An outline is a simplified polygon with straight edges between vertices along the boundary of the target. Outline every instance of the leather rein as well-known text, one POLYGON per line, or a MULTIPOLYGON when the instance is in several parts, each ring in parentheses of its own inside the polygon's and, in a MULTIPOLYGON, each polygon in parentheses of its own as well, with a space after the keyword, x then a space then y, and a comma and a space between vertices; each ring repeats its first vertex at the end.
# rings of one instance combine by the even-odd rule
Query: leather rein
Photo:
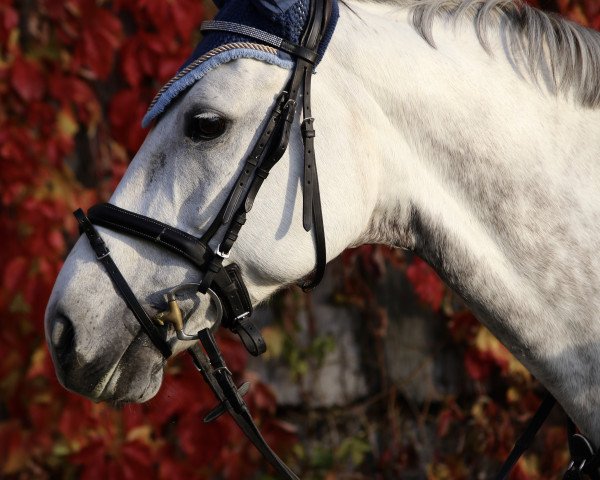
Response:
MULTIPOLYGON (((311 82, 318 56, 317 50, 328 25, 332 9, 331 0, 311 0, 307 26, 298 45, 258 29, 235 23, 219 21, 203 22, 202 31, 220 31, 239 34, 258 40, 287 53, 296 60, 290 80, 279 95, 258 140, 247 158, 233 188, 215 219, 200 238, 148 217, 106 203, 93 206, 86 216, 81 209, 74 212, 81 232, 86 235, 99 261, 109 275, 116 289, 154 345, 167 360, 172 354, 171 346, 167 340, 167 323, 173 324, 178 340, 199 340, 202 348, 197 342, 187 350, 197 368, 217 399, 219 404, 204 417, 204 422, 211 422, 225 413, 229 413, 242 431, 284 480, 299 480, 294 473, 268 445, 255 424, 243 397, 249 389, 249 382, 237 387, 214 338, 211 328, 206 328, 193 335, 184 332, 184 316, 177 302, 177 294, 186 289, 208 295, 218 312, 213 329, 221 324, 238 335, 249 353, 256 356, 266 352, 266 346, 261 334, 251 322, 252 304, 239 267, 234 263, 224 265, 261 187, 270 171, 286 152, 299 100, 302 104, 301 129, 304 147, 303 200, 303 225, 306 231, 313 231, 316 254, 316 267, 312 278, 301 286, 306 291, 317 286, 325 273, 326 249, 314 144, 315 131, 311 108, 311 82), (108 248, 94 225, 152 242, 187 260, 202 274, 201 282, 178 285, 166 294, 168 309, 151 318, 138 300, 112 258, 108 248), (214 239, 223 226, 226 230, 219 245, 214 251, 209 248, 209 242, 214 239)), ((600 455, 569 419, 569 448, 572 459, 563 480, 599 480, 600 455)), ((537 432, 549 415, 557 400, 548 394, 502 466, 495 480, 506 480, 522 454, 530 447, 537 432)))

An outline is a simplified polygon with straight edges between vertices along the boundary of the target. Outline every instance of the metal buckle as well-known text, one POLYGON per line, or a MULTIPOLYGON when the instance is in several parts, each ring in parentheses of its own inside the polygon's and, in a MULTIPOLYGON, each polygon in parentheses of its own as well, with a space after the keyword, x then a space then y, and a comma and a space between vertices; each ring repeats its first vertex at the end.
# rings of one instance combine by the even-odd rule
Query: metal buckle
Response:
MULTIPOLYGON (((166 295, 166 299, 168 303, 169 309, 159 313, 152 319, 161 326, 166 322, 172 323, 175 329, 177 338, 184 341, 199 340, 198 334, 192 336, 184 332, 184 321, 183 314, 177 302, 176 296, 180 291, 193 288, 197 291, 200 284, 196 283, 185 283, 171 289, 166 295)), ((223 314, 223 308, 221 300, 218 296, 212 289, 208 289, 207 293, 210 297, 210 299, 214 301, 217 313, 217 318, 210 330, 215 330, 220 324, 223 314)))
POLYGON ((580 463, 576 464, 575 465, 575 461, 571 461, 564 476, 563 475, 563 480, 583 480, 583 470, 586 464, 586 459, 582 459, 580 463))
POLYGON ((223 259, 225 259, 229 258, 230 254, 228 253, 223 253, 221 250, 221 244, 219 244, 216 248, 214 252, 214 254, 218 256, 223 259))
POLYGON ((316 132, 313 126, 314 121, 314 117, 308 117, 303 120, 301 124, 301 131, 304 139, 305 138, 314 138, 316 134, 316 132))
POLYGON ((106 250, 106 252, 101 255, 96 255, 96 258, 98 261, 103 259, 109 256, 110 255, 110 251, 107 247, 106 250))
POLYGON ((590 479, 599 478, 591 472, 586 471, 589 460, 593 459, 595 454, 593 448, 585 436, 577 433, 569 436, 569 449, 571 453, 572 460, 569 465, 567 470, 563 476, 563 480, 582 480, 589 477, 590 479))
POLYGON ((235 317, 234 320, 235 321, 241 320, 250 316, 251 313, 248 311, 245 312, 235 317))
POLYGON ((216 373, 224 372, 230 376, 233 376, 232 372, 231 372, 227 366, 223 366, 214 369, 213 372, 216 373))
POLYGON ((283 110, 286 104, 285 100, 289 94, 289 92, 285 91, 285 90, 281 92, 277 98, 276 103, 276 108, 278 113, 282 113, 283 110))

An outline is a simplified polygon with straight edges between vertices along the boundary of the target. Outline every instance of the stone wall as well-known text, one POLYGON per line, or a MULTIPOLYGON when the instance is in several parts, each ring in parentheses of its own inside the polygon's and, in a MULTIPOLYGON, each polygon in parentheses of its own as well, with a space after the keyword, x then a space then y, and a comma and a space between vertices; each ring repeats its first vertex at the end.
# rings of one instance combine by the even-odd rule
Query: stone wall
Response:
MULTIPOLYGON (((377 299, 387 318, 386 330, 379 338, 373 334, 357 309, 333 304, 330 298, 339 286, 339 263, 334 262, 328 269, 328 273, 319 287, 310 294, 310 303, 303 301, 303 293, 297 293, 300 300, 296 324, 298 328, 296 342, 305 345, 310 341, 309 314, 314 318, 314 330, 312 336, 328 336, 333 339, 333 350, 327 354, 321 366, 307 371, 303 377, 295 381, 289 367, 281 358, 253 358, 249 367, 271 384, 281 406, 304 406, 315 408, 341 407, 376 394, 382 389, 394 386, 405 399, 417 405, 440 400, 445 395, 461 393, 464 387, 462 365, 456 354, 446 347, 445 328, 443 320, 416 301, 404 273, 391 270, 376 285, 377 299)), ((259 326, 269 328, 275 317, 273 305, 267 305, 258 309, 254 316, 259 326)))

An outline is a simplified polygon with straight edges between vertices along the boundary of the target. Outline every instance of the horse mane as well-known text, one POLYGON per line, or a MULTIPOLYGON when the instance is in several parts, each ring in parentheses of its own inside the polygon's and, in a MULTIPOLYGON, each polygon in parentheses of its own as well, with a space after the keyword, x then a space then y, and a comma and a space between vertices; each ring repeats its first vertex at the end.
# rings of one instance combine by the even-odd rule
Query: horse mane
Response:
POLYGON ((443 19, 455 25, 461 20, 467 19, 473 22, 476 34, 483 48, 491 54, 488 40, 491 29, 499 33, 509 59, 516 65, 522 62, 534 78, 543 77, 553 93, 573 94, 575 99, 584 106, 592 108, 600 106, 600 32, 582 26, 554 14, 544 12, 526 4, 521 0, 369 0, 374 2, 396 3, 402 8, 409 8, 411 21, 414 28, 431 46, 435 48, 432 31, 434 19, 443 19))

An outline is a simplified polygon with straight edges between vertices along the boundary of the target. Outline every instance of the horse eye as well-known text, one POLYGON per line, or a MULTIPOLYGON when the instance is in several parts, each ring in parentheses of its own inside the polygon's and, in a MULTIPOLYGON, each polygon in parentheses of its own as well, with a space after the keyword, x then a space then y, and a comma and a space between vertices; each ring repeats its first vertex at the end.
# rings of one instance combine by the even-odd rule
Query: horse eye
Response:
POLYGON ((195 142, 211 140, 216 138, 222 135, 226 129, 227 123, 226 119, 214 112, 203 112, 189 117, 186 123, 186 136, 195 142))

